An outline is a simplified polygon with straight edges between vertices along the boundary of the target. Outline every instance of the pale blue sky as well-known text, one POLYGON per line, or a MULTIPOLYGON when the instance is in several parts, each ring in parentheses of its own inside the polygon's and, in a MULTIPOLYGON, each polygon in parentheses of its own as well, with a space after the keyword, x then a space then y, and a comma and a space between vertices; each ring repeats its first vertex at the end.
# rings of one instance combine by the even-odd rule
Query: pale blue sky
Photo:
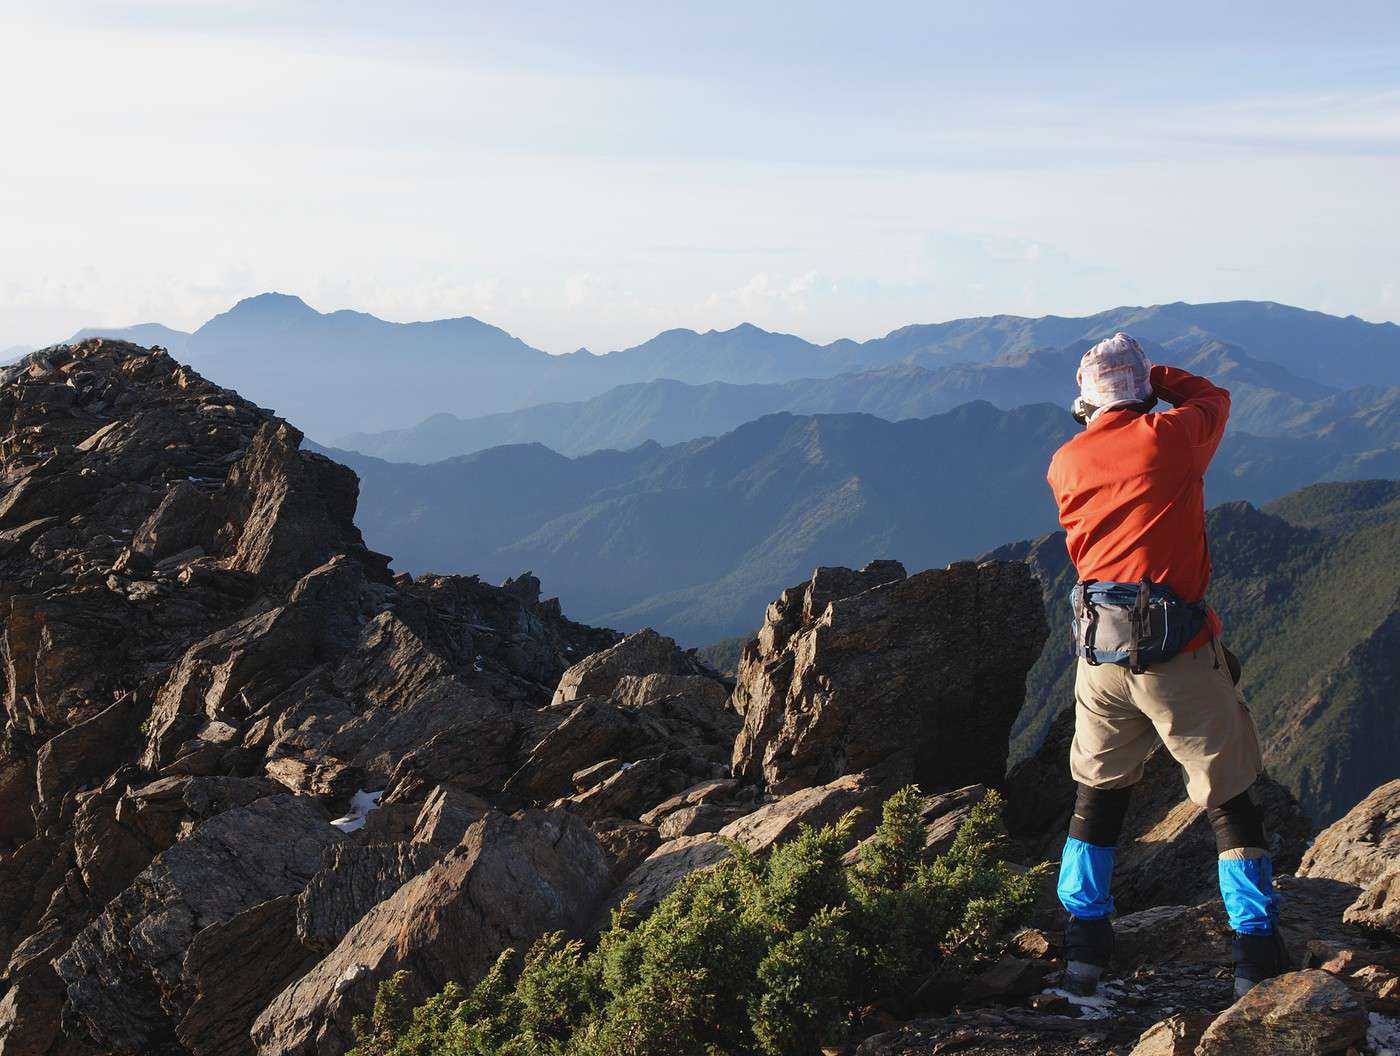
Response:
POLYGON ((1400 3, 1174 3, 1153 14, 1123 3, 290 3, 265 0, 155 0, 102 3, 0 0, 0 345, 54 341, 81 325, 157 320, 189 328, 243 296, 269 289, 298 293, 322 310, 354 306, 395 320, 476 314, 552 351, 625 347, 669 326, 727 327, 744 320, 818 339, 873 336, 902 324, 993 312, 1079 314, 1122 303, 1259 297, 1376 319, 1400 319, 1400 3))

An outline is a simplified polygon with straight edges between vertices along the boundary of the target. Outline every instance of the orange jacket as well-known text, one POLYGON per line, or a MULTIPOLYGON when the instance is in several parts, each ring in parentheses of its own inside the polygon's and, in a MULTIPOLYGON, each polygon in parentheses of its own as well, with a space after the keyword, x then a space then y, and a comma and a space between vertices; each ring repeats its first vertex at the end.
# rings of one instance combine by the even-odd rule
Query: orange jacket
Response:
MULTIPOLYGON (((1204 474, 1223 436, 1229 412, 1230 392, 1179 368, 1153 366, 1150 378, 1157 396, 1174 407, 1166 412, 1143 414, 1132 410, 1105 411, 1055 453, 1047 475, 1067 537, 1069 554, 1080 580, 1134 582, 1146 577, 1170 587, 1185 602, 1203 601, 1212 572, 1204 521, 1204 474)), ((1187 648, 1198 648, 1221 630, 1220 618, 1211 610, 1207 627, 1187 648)))

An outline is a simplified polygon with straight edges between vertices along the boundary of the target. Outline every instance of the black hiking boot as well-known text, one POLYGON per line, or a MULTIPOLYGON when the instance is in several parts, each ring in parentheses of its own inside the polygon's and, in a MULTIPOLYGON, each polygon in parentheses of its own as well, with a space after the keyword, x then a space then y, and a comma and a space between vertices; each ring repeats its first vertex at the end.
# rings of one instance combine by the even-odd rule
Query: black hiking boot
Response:
POLYGON ((1110 961, 1113 949, 1113 929, 1111 921, 1107 917, 1090 920, 1071 916, 1065 932, 1066 960, 1064 988, 1074 994, 1085 997, 1093 996, 1097 991, 1099 982, 1110 961))
POLYGON ((1234 934, 1233 947, 1235 966, 1235 999, 1243 996, 1259 983, 1289 971, 1292 967, 1292 961, 1279 929, 1275 926, 1273 932, 1267 935, 1234 934))

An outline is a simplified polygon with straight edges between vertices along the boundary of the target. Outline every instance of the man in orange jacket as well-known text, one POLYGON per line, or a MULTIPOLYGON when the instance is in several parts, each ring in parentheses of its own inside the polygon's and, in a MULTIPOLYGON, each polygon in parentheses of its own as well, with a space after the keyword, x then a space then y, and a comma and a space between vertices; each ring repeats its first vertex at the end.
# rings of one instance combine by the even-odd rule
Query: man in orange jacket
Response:
POLYGON ((1120 332, 1092 347, 1081 359, 1075 415, 1086 427, 1057 451, 1047 472, 1080 584, 1076 589, 1076 723, 1069 767, 1079 788, 1061 865, 1058 893, 1068 914, 1066 983, 1080 993, 1093 994, 1112 953, 1111 888, 1114 855, 1133 785, 1142 777, 1144 761, 1159 739, 1185 770, 1188 796, 1207 812, 1217 838, 1219 883, 1233 931, 1237 996, 1289 966, 1279 934, 1271 864, 1260 812, 1247 793, 1263 766, 1255 726, 1235 687, 1234 660, 1220 641, 1221 619, 1203 602, 1212 572, 1204 521, 1204 474, 1223 436, 1231 404, 1228 391, 1181 369, 1152 365, 1137 342, 1120 332), (1173 409, 1150 413, 1159 398, 1173 409))

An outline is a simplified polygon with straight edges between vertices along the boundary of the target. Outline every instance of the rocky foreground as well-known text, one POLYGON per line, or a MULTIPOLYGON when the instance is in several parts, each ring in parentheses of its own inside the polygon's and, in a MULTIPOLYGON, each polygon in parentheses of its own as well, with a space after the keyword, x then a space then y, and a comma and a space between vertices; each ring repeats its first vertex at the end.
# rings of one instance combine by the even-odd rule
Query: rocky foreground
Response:
MULTIPOLYGON (((1047 631, 1038 586, 1024 563, 963 564, 910 576, 896 562, 818 571, 772 604, 732 683, 652 631, 627 637, 569 622, 528 572, 498 587, 468 577, 394 577, 353 526, 357 481, 349 470, 302 449, 294 427, 191 372, 160 351, 95 340, 39 353, 0 376, 0 595, 5 721, 0 773, 0 1056, 115 1054, 340 1056, 381 981, 407 968, 418 1000, 449 982, 479 979, 504 948, 525 946, 547 930, 592 935, 626 897, 653 906, 684 876, 744 847, 761 854, 805 824, 824 824, 859 806, 868 833, 883 799, 912 780, 934 796, 925 813, 928 854, 938 853, 989 785, 1003 788, 1020 859, 1055 857, 1071 802, 1061 721, 1039 755, 1005 775, 1008 735, 1047 631)), ((1313 832, 1283 787, 1263 789, 1284 880, 1290 940, 1306 966, 1230 1009, 1223 913, 1213 899, 1213 840, 1167 758, 1156 758, 1134 806, 1121 859, 1121 977, 1101 1002, 1077 1005, 1055 992, 1055 919, 1015 938, 1000 964, 924 1007, 870 1008, 851 1052, 1380 1053, 1400 1002, 1400 782, 1384 787, 1305 850, 1313 832)))

